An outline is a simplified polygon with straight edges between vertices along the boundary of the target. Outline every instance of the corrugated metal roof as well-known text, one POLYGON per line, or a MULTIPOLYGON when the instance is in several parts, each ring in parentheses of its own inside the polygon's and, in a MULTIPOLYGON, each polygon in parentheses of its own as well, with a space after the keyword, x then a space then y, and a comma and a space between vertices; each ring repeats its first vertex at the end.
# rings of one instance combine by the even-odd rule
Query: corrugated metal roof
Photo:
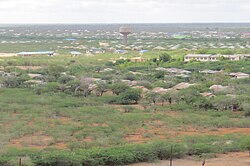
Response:
POLYGON ((75 51, 71 51, 70 53, 74 55, 79 55, 83 53, 76 51, 75 51))
POLYGON ((52 51, 40 51, 36 52, 24 52, 16 53, 19 55, 43 55, 54 54, 54 52, 52 51))

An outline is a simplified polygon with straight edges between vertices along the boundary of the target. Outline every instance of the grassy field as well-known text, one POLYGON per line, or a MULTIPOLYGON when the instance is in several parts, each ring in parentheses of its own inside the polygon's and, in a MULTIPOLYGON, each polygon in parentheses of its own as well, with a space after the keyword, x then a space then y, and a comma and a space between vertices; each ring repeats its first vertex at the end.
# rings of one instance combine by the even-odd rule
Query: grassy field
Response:
MULTIPOLYGON (((250 117, 245 115, 247 110, 222 110, 212 107, 206 108, 201 104, 197 107, 198 100, 206 102, 224 103, 225 93, 217 94, 220 102, 216 101, 217 98, 205 99, 200 96, 194 97, 186 95, 189 93, 194 94, 207 91, 209 86, 216 84, 229 85, 235 87, 234 95, 240 96, 236 104, 244 104, 249 98, 249 79, 241 81, 233 80, 229 77, 220 75, 210 76, 200 76, 197 72, 204 69, 223 70, 230 72, 250 72, 249 61, 231 62, 226 61, 210 63, 201 63, 197 62, 185 63, 181 61, 181 57, 185 54, 184 50, 168 52, 174 60, 170 62, 155 64, 151 61, 139 63, 126 62, 118 65, 108 66, 107 61, 117 59, 122 55, 105 54, 87 57, 72 57, 65 55, 50 57, 13 57, 0 59, 0 65, 4 67, 4 72, 15 72, 19 75, 8 81, 13 81, 17 78, 23 77, 30 73, 39 73, 47 76, 48 84, 41 85, 48 90, 38 93, 38 87, 29 87, 19 84, 15 87, 5 87, 0 89, 0 165, 12 166, 17 164, 18 157, 22 157, 27 166, 30 165, 49 166, 53 165, 66 166, 95 165, 121 165, 140 162, 166 159, 170 158, 170 146, 174 144, 174 158, 180 158, 186 155, 196 155, 206 159, 217 153, 224 153, 234 151, 246 151, 250 146, 250 117), (183 81, 200 84, 197 88, 189 91, 182 91, 186 99, 179 96, 180 100, 188 100, 184 102, 175 100, 173 104, 166 103, 162 106, 160 100, 154 105, 143 98, 136 104, 124 105, 107 102, 114 97, 110 90, 98 97, 94 93, 86 97, 70 92, 58 90, 71 85, 70 83, 60 83, 61 76, 57 74, 64 71, 78 79, 84 76, 102 78, 108 81, 115 79, 124 79, 131 75, 131 71, 141 72, 141 75, 131 79, 145 80, 150 83, 149 90, 158 86, 163 87, 169 86, 169 82, 174 85, 183 81), (154 70, 158 66, 165 67, 175 67, 189 70, 194 72, 189 79, 173 78, 164 80, 154 76, 158 74, 154 70), (111 67, 114 71, 107 73, 96 73, 96 67, 106 68, 111 67), (38 65, 42 69, 33 70, 24 68, 38 65), (21 65, 24 69, 20 69, 21 65)), ((162 52, 156 52, 143 55, 147 59, 157 58, 162 52)), ((131 53, 125 57, 138 56, 131 53)), ((230 99, 229 104, 235 102, 230 99)))
MULTIPOLYGON (((37 95, 31 90, 19 89, 0 89, 1 103, 1 126, 0 130, 1 150, 3 154, 14 148, 20 149, 33 149, 41 151, 51 149, 69 150, 76 151, 81 149, 102 148, 109 148, 117 146, 128 146, 129 144, 148 143, 156 140, 171 143, 181 142, 190 146, 200 146, 198 149, 206 151, 215 142, 220 141, 223 147, 214 151, 219 152, 239 150, 240 146, 236 140, 243 140, 249 136, 250 130, 250 123, 249 118, 245 118, 241 113, 206 111, 208 112, 184 111, 174 111, 168 106, 163 107, 159 106, 157 112, 153 111, 149 108, 145 110, 134 106, 134 111, 130 113, 124 113, 121 106, 104 104, 101 99, 90 98, 86 99, 67 96, 63 94, 37 95), (230 142, 227 147, 227 142, 230 142)), ((209 152, 213 153, 211 148, 209 152)))

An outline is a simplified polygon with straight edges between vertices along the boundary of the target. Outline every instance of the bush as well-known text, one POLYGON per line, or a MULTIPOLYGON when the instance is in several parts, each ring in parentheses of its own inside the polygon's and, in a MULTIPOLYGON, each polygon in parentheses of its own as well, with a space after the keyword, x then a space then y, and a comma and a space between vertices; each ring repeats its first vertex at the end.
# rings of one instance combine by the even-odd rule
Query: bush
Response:
POLYGON ((250 117, 250 103, 244 103, 242 106, 243 112, 244 110, 244 115, 248 117, 250 117))
POLYGON ((240 145, 241 149, 250 151, 250 138, 248 137, 246 138, 245 138, 241 140, 240 141, 240 145))
POLYGON ((47 70, 47 73, 51 76, 55 77, 56 78, 60 77, 61 73, 65 71, 65 68, 63 66, 57 65, 50 65, 47 70))
POLYGON ((141 99, 141 95, 142 91, 138 89, 130 89, 126 91, 122 93, 121 93, 117 96, 111 97, 109 98, 108 103, 113 104, 125 104, 123 105, 130 104, 137 104, 140 99, 141 99))
POLYGON ((31 151, 23 150, 25 151, 17 150, 4 153, 6 154, 1 154, 0 161, 0 165, 7 166, 12 166, 9 161, 17 161, 17 156, 22 156, 26 153, 27 165, 25 166, 30 166, 33 164, 37 166, 88 166, 111 165, 124 165, 141 162, 151 162, 159 159, 162 160, 166 160, 170 158, 171 154, 171 144, 173 147, 173 158, 180 158, 186 155, 197 155, 201 156, 205 154, 228 152, 242 149, 243 150, 248 150, 250 146, 250 140, 247 136, 240 138, 232 136, 222 137, 206 136, 202 137, 201 136, 197 137, 187 137, 187 144, 165 142, 159 141, 146 144, 139 144, 127 145, 115 147, 104 148, 82 149, 72 151, 66 150, 45 150, 41 151, 29 150, 31 151), (232 143, 227 143, 229 141, 232 143))
POLYGON ((0 160, 0 165, 3 166, 11 166, 9 163, 9 162, 11 159, 7 157, 3 156, 3 158, 1 155, 0 160))
POLYGON ((127 84, 123 83, 115 83, 115 84, 111 86, 111 89, 114 94, 119 95, 119 94, 124 92, 130 88, 127 84))
POLYGON ((81 162, 82 161, 84 157, 83 157, 76 155, 75 154, 68 151, 53 151, 49 152, 45 152, 39 155, 39 157, 33 156, 33 160, 35 164, 35 165, 44 166, 80 166, 82 165, 81 162))
POLYGON ((58 82, 62 84, 66 84, 71 81, 75 79, 71 76, 63 75, 65 76, 62 76, 58 78, 58 82))
POLYGON ((111 67, 114 66, 114 63, 110 61, 109 61, 105 63, 105 66, 111 67))
POLYGON ((44 93, 49 93, 54 92, 54 93, 58 92, 58 91, 60 88, 60 84, 56 82, 52 82, 41 86, 34 87, 36 88, 34 90, 37 95, 40 95, 44 93))
POLYGON ((193 145, 192 146, 189 150, 189 155, 200 155, 204 153, 209 153, 213 152, 212 146, 208 144, 202 143, 198 143, 193 145))
POLYGON ((29 80, 30 79, 26 76, 22 75, 18 77, 9 77, 4 79, 3 81, 3 85, 9 88, 12 88, 21 87, 25 81, 29 80))
POLYGON ((169 54, 165 53, 161 54, 159 57, 159 61, 163 62, 167 62, 171 60, 171 56, 169 54))
POLYGON ((138 102, 141 98, 142 91, 139 89, 130 89, 120 94, 120 100, 121 104, 137 104, 138 102))

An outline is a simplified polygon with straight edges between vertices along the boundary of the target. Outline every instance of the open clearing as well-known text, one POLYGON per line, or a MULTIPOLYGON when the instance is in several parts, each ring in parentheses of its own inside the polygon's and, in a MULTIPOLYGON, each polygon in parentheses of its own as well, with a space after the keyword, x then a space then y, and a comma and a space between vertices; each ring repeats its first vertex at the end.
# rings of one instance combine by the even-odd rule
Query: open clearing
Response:
POLYGON ((17 55, 14 53, 0 53, 0 57, 12 57, 17 55))
MULTIPOLYGON (((248 152, 239 152, 237 153, 221 154, 216 157, 218 158, 207 159, 206 162, 205 166, 249 166, 250 164, 250 158, 248 154, 248 152)), ((187 159, 182 159, 174 160, 173 165, 176 166, 201 166, 203 161, 192 158, 185 158, 187 159)), ((129 166, 165 166, 169 165, 169 161, 161 161, 157 163, 142 163, 131 165, 129 166)))

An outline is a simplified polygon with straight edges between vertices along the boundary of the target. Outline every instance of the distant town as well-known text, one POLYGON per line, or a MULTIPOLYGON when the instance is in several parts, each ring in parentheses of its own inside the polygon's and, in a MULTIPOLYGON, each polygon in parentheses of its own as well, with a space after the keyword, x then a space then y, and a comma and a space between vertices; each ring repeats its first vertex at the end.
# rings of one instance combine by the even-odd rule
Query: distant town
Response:
POLYGON ((37 25, 0 25, 0 134, 0 166, 89 166, 118 165, 151 166, 153 161, 156 166, 175 164, 183 166, 202 166, 216 165, 226 166, 230 165, 249 166, 250 132, 250 24, 135 24, 37 25))

